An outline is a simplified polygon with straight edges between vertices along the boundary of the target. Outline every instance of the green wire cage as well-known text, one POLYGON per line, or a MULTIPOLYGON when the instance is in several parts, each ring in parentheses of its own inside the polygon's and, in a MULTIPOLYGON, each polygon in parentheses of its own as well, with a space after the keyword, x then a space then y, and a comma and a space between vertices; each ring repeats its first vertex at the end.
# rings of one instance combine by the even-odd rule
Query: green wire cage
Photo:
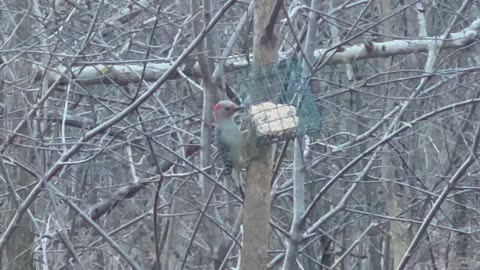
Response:
POLYGON ((248 108, 247 114, 247 120, 256 127, 257 137, 261 143, 266 143, 277 142, 290 139, 296 136, 311 135, 318 134, 321 128, 321 116, 315 103, 315 100, 310 90, 310 77, 306 76, 300 61, 285 60, 274 64, 253 66, 238 71, 235 75, 235 90, 241 96, 248 108))

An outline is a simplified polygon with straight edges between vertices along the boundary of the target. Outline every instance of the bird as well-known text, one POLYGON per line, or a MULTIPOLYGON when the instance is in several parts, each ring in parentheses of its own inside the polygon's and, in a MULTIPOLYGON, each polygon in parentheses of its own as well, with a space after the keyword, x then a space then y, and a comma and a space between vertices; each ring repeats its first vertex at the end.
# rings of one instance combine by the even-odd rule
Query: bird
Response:
POLYGON ((213 112, 215 124, 215 141, 220 159, 223 161, 224 168, 223 173, 230 176, 234 168, 240 170, 246 167, 244 136, 239 127, 234 120, 234 115, 245 107, 236 104, 229 100, 221 100, 214 107, 213 112))

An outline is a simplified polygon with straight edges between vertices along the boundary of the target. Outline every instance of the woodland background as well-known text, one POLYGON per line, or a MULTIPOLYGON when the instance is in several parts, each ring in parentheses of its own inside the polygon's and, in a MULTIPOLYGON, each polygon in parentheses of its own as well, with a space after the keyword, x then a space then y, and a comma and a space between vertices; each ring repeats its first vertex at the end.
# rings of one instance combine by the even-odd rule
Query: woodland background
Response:
POLYGON ((480 2, 471 0, 398 0, 258 1, 168 0, 5 0, 0 3, 0 264, 3 269, 376 269, 480 269, 480 169, 478 160, 480 128, 479 54, 480 2), (211 191, 220 172, 220 166, 211 167, 215 150, 212 141, 212 107, 218 100, 235 97, 232 76, 240 69, 267 59, 280 60, 299 58, 305 70, 312 71, 312 93, 322 117, 322 129, 318 134, 272 145, 269 174, 274 185, 261 188, 247 178, 247 198, 256 190, 269 200, 259 208, 242 206, 241 197, 228 181, 211 191), (252 217, 271 225, 253 227, 252 217), (256 43, 264 30, 265 44, 256 43), (264 244, 265 250, 248 247, 264 244))

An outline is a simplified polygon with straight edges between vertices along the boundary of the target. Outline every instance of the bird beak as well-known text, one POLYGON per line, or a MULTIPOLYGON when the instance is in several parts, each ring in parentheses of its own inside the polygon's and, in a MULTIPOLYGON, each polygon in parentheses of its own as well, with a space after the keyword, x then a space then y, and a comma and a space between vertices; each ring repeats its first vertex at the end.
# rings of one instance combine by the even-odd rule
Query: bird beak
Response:
POLYGON ((243 106, 237 106, 235 109, 236 113, 238 111, 242 111, 246 108, 243 106))

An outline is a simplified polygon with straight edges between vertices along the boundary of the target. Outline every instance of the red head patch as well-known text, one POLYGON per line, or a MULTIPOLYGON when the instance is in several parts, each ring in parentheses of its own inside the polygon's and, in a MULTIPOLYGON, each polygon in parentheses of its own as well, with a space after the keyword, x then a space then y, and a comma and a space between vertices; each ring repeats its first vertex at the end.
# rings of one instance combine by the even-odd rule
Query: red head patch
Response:
POLYGON ((220 102, 218 102, 214 107, 214 112, 219 111, 217 110, 221 109, 222 106, 220 102))

